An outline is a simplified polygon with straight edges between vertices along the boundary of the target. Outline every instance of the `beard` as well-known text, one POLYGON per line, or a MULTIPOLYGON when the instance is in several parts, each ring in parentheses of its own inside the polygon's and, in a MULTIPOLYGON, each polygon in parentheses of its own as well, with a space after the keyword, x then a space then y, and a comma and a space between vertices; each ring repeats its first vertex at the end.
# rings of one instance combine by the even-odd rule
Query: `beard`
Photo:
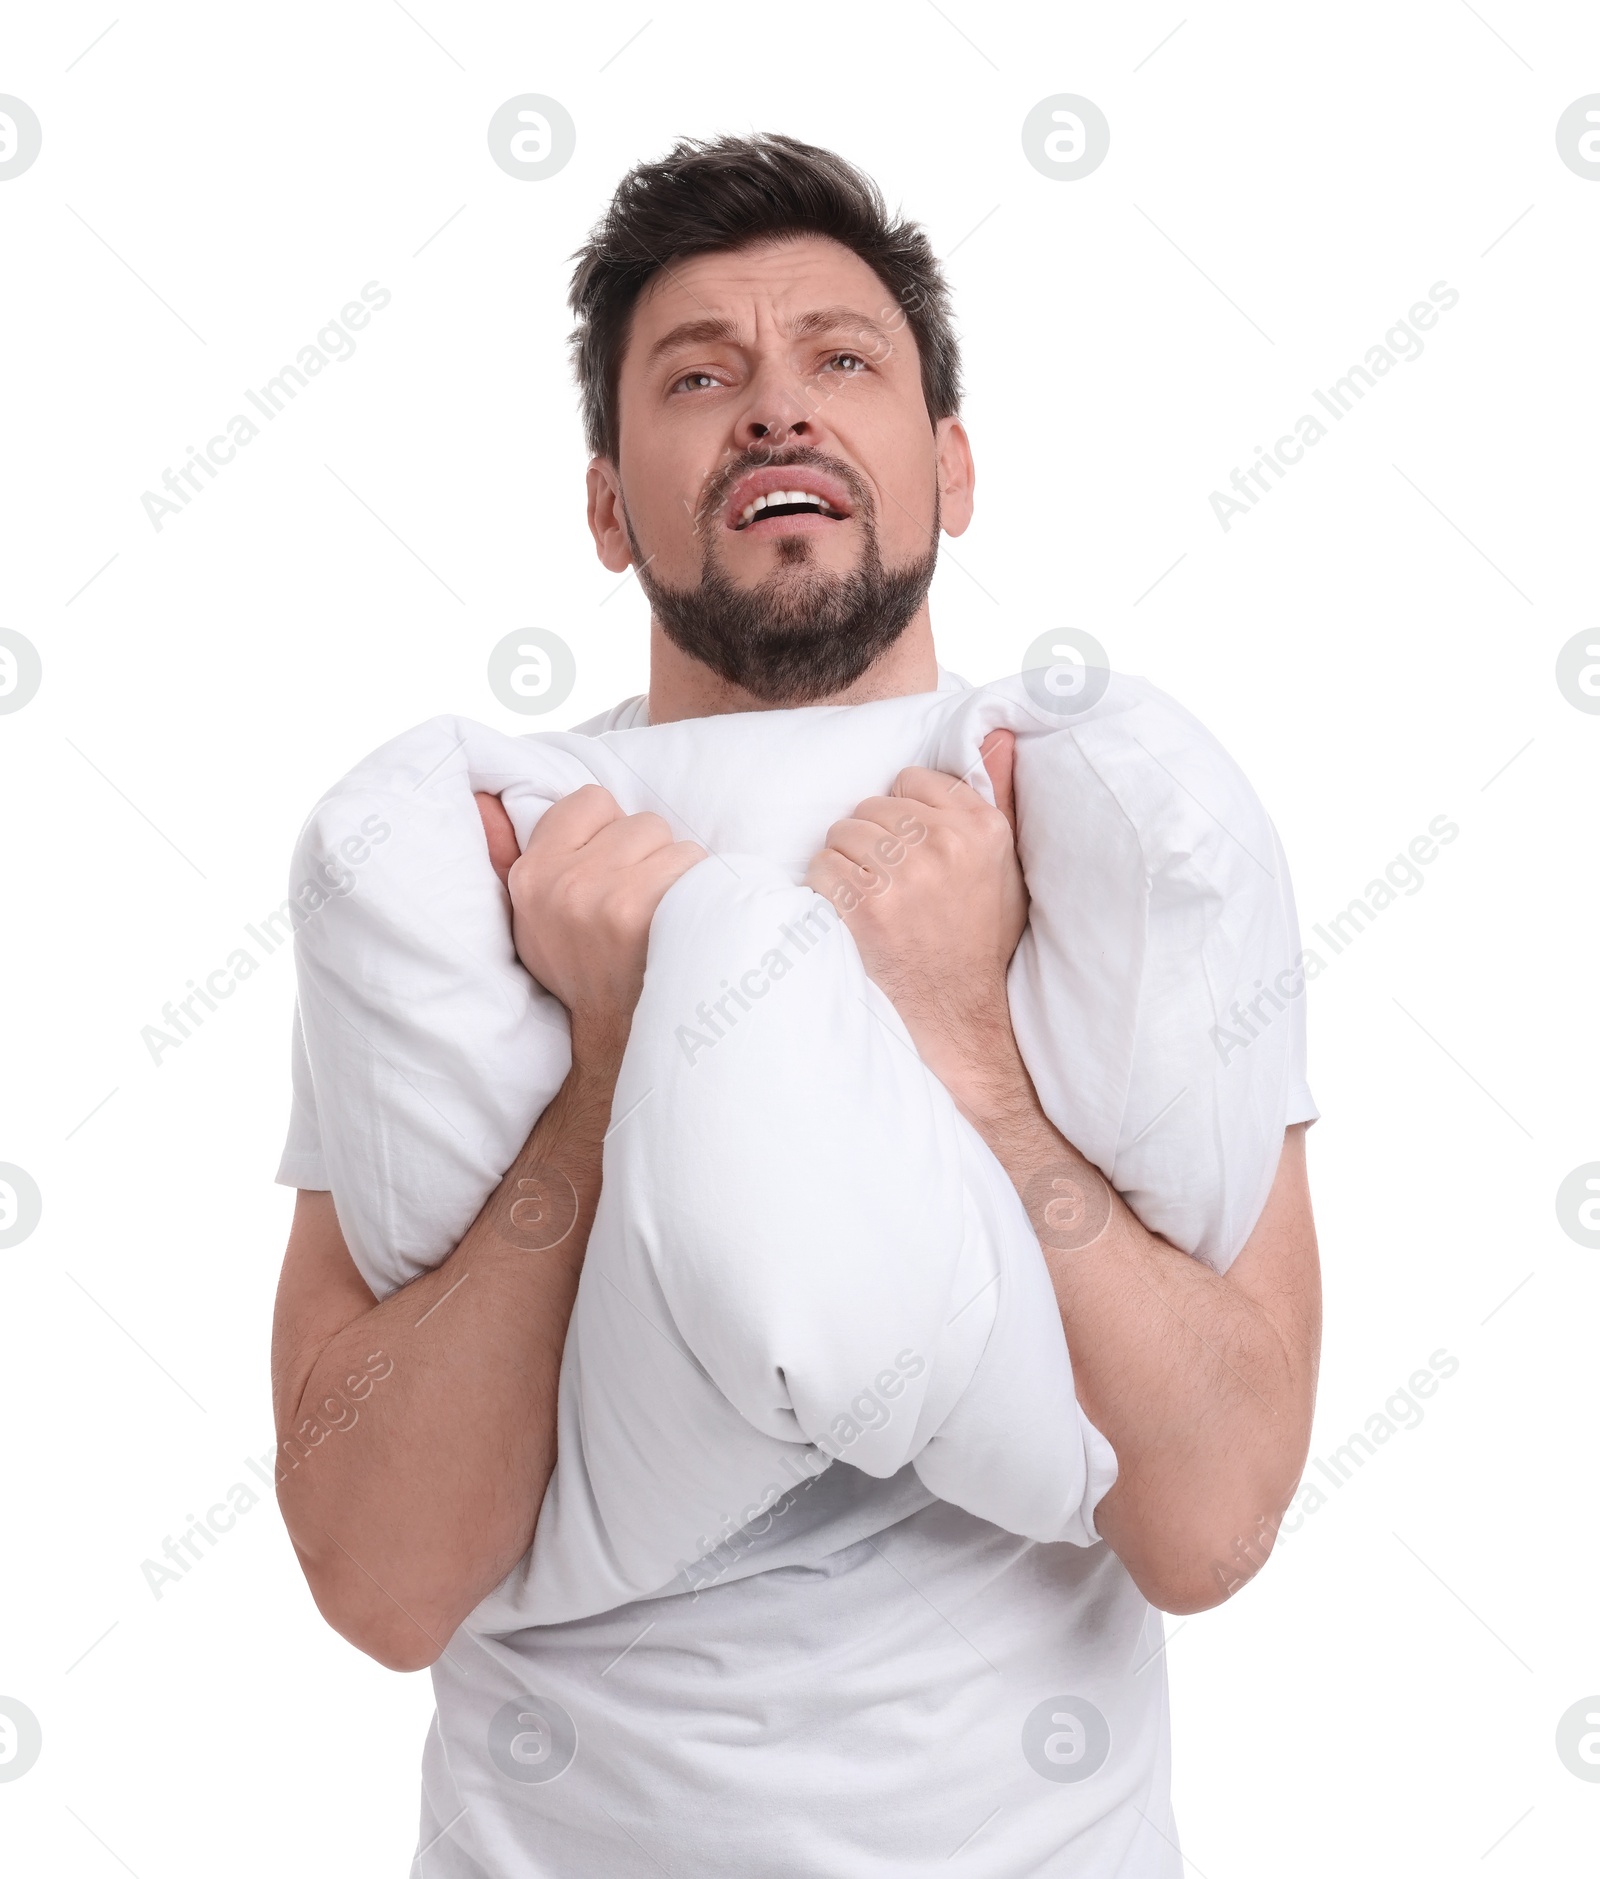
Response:
POLYGON ((881 555, 870 494, 849 467, 809 449, 730 464, 707 491, 697 521, 705 545, 699 585, 675 589, 653 574, 627 522, 637 576, 663 631, 676 647, 768 706, 805 705, 847 689, 896 642, 924 602, 937 564, 938 497, 927 556, 903 568, 887 569, 881 555), (752 588, 736 587, 715 555, 723 495, 755 463, 782 467, 810 462, 845 481, 864 539, 857 567, 839 574, 815 566, 810 535, 778 537, 779 567, 752 588))

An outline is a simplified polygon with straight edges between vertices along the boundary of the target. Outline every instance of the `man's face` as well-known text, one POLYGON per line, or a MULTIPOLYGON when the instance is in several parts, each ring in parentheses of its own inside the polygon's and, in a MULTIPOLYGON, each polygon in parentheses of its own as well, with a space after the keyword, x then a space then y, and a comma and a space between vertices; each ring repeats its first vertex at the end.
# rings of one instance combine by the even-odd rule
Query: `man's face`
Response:
POLYGON ((941 527, 958 534, 970 517, 972 465, 957 421, 929 422, 914 339, 877 275, 851 251, 827 238, 809 236, 685 260, 659 273, 638 302, 618 379, 619 461, 597 460, 590 473, 590 522, 607 566, 635 565, 657 621, 675 644, 766 703, 801 703, 845 689, 892 643, 923 606, 941 527))

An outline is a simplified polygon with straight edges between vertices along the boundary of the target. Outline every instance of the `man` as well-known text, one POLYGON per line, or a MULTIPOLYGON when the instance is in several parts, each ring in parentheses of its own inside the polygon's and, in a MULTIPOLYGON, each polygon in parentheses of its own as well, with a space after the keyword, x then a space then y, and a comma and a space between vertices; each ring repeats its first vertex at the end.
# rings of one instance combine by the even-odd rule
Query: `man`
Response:
MULTIPOLYGON (((552 1464, 561 1350, 601 1184, 602 1146, 658 902, 704 851, 591 785, 550 809, 520 856, 503 808, 480 797, 489 856, 508 886, 517 955, 571 1015, 571 1073, 459 1247, 435 1269, 378 1303, 345 1249, 309 1115, 298 1111, 280 1179, 300 1187, 273 1332, 279 1437, 381 1348, 393 1371, 358 1422, 287 1475, 279 1500, 315 1600, 333 1627, 390 1668, 433 1667, 441 1710, 425 1754, 422 1874, 901 1873, 940 1863, 978 1874, 1176 1875, 1158 1609, 1187 1614, 1221 1602, 1263 1563, 1308 1451, 1320 1324, 1319 1279, 1302 1144, 1310 1098, 1294 1092, 1273 1192, 1244 1249, 1222 1277, 1148 1232, 1120 1200, 1090 1247, 1048 1259, 1082 1409, 1116 1452, 1118 1476, 1092 1513, 1100 1545, 1038 1545, 837 1463, 784 1518, 780 1547, 751 1536, 728 1575, 587 1620, 449 1647, 466 1618, 528 1552, 552 1464), (552 1761, 549 1716, 530 1710, 517 1761, 562 1777, 498 1773, 483 1744, 452 1730, 458 1681, 483 1676, 546 1693, 577 1739, 552 1761), (579 1215, 555 1252, 531 1261, 515 1224, 532 1180, 553 1167, 571 1184, 579 1215), (853 1653, 867 1637, 904 1652, 900 1696, 888 1705, 853 1684, 853 1653)), ((809 704, 852 704, 957 685, 936 666, 927 601, 939 533, 961 534, 972 515, 974 477, 944 283, 921 231, 888 221, 876 188, 835 155, 764 135, 683 145, 625 179, 575 273, 576 361, 590 446, 588 521, 605 567, 635 570, 652 606, 650 690, 584 730, 809 704)), ((910 797, 928 829, 883 894, 839 899, 866 968, 898 1010, 918 1050, 1023 1193, 1043 1169, 1074 1168, 1087 1191, 1106 1185, 1045 1118, 1013 1037, 1004 976, 1027 912, 1010 819, 1012 740, 998 732, 983 747, 998 809, 960 780, 916 769, 832 827, 807 879, 823 895, 871 871, 871 851, 910 797)))

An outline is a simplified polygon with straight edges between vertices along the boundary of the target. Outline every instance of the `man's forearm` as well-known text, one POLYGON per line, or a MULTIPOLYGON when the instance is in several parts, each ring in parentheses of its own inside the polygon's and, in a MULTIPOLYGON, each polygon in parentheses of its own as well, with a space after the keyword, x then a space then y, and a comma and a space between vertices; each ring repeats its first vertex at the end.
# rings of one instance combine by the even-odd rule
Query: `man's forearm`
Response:
MULTIPOLYGON (((1306 1340, 1285 1335, 1268 1304, 1147 1230, 1098 1172, 1061 1136, 1044 1114, 1007 1030, 1008 1051, 996 1051, 981 1080, 965 1091, 962 1104, 1010 1176, 1040 1237, 1063 1319, 1080 1403, 1117 1452, 1120 1474, 1096 1513, 1098 1528, 1150 1600, 1168 1610, 1193 1610, 1217 1603, 1262 1564, 1305 1461, 1316 1372, 1293 1356, 1306 1340)), ((1300 1131, 1291 1132, 1270 1207, 1287 1205, 1304 1176, 1300 1131)))
POLYGON ((275 1352, 280 1494, 284 1517, 319 1605, 336 1628, 396 1668, 433 1662, 460 1621, 527 1550, 554 1461, 556 1406, 561 1354, 595 1209, 618 1052, 605 1044, 576 1064, 513 1165, 451 1256, 380 1304, 366 1305, 317 1349, 275 1352), (349 1426, 326 1433, 317 1411, 379 1349, 393 1364, 349 1426))

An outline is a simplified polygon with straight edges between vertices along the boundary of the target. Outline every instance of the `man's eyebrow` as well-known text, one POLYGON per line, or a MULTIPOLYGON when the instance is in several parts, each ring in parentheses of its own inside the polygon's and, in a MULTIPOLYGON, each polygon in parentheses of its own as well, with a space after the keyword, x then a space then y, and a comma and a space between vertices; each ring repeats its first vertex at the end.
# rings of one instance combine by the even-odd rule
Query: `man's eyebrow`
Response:
POLYGON ((887 335, 882 327, 868 315, 844 305, 836 305, 810 311, 797 316, 790 324, 789 331, 793 337, 802 338, 830 332, 845 331, 863 333, 876 339, 886 339, 887 335))
POLYGON ((665 354, 684 347, 722 342, 738 343, 738 332, 733 322, 717 315, 685 321, 672 328, 652 345, 646 359, 647 366, 652 365, 665 354))
MULTIPOLYGON (((722 316, 709 316, 685 321, 672 328, 652 345, 646 359, 647 366, 653 365, 664 355, 684 348, 715 343, 742 344, 736 323, 722 316)), ((878 323, 857 309, 838 305, 806 311, 796 316, 787 326, 791 337, 804 338, 830 332, 860 333, 879 340, 887 340, 887 334, 878 323)))

